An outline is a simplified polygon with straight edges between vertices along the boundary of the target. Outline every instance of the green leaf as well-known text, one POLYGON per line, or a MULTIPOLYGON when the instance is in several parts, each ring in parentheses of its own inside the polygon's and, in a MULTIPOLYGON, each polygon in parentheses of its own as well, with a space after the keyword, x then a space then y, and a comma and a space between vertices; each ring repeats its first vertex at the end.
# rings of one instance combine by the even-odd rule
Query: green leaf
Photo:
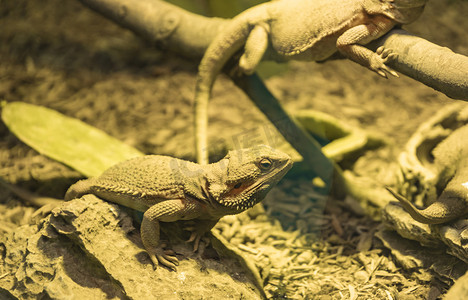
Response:
POLYGON ((119 162, 135 157, 143 155, 140 151, 110 136, 104 132, 79 120, 68 117, 53 110, 43 107, 21 102, 11 102, 2 104, 2 118, 7 127, 22 141, 40 153, 65 164, 88 177, 98 176, 105 170, 119 162))

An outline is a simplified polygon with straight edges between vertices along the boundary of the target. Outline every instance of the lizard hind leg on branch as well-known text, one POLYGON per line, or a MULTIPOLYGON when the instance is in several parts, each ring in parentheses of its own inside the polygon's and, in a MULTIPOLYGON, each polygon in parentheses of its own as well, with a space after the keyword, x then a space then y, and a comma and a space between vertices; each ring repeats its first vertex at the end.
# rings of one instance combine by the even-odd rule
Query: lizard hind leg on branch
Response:
POLYGON ((248 37, 245 45, 244 52, 241 57, 239 61, 239 71, 243 74, 251 75, 255 70, 262 59, 264 54, 267 49, 268 45, 268 41, 269 29, 267 24, 257 24, 252 30, 248 37))

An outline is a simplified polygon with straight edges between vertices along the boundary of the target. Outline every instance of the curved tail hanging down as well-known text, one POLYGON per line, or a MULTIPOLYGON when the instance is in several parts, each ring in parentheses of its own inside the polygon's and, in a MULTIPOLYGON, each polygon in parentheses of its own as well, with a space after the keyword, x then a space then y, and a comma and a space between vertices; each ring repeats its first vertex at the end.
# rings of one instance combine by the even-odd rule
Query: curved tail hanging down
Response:
POLYGON ((58 206, 64 202, 59 199, 48 197, 39 196, 19 187, 9 183, 0 176, 0 186, 4 187, 21 199, 25 201, 30 204, 37 206, 43 206, 48 205, 52 207, 58 206))
POLYGON ((427 224, 440 224, 449 222, 465 214, 467 209, 467 205, 465 201, 456 195, 451 195, 451 191, 444 191, 437 201, 433 203, 424 209, 419 209, 407 199, 392 189, 387 187, 386 189, 398 200, 413 219, 419 222, 427 224))
POLYGON ((250 32, 249 23, 239 18, 235 18, 228 27, 220 32, 207 49, 200 63, 197 78, 195 94, 195 138, 196 158, 198 163, 203 164, 208 164, 208 146, 207 141, 208 137, 207 133, 208 119, 208 104, 211 93, 212 87, 217 76, 229 58, 235 54, 245 43, 250 32))

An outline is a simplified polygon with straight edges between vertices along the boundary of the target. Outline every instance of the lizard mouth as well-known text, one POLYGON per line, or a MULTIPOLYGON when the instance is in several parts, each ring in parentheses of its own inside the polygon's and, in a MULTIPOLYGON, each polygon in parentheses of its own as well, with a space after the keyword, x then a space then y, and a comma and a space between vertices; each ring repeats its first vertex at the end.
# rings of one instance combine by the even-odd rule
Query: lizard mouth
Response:
POLYGON ((271 173, 264 176, 260 177, 253 181, 244 183, 237 187, 233 187, 230 192, 223 197, 223 201, 219 203, 226 207, 239 211, 243 211, 254 206, 262 200, 270 190, 274 186, 278 183, 283 176, 287 173, 292 166, 292 164, 288 164, 281 169, 276 172, 271 173))
POLYGON ((423 1, 423 4, 415 4, 420 2, 416 2, 412 4, 405 5, 407 2, 400 3, 396 4, 392 3, 385 9, 383 13, 399 23, 403 24, 407 24, 412 22, 420 16, 423 11, 425 1, 423 1))
POLYGON ((424 6, 427 2, 427 0, 396 0, 391 2, 391 5, 396 8, 414 8, 424 6))

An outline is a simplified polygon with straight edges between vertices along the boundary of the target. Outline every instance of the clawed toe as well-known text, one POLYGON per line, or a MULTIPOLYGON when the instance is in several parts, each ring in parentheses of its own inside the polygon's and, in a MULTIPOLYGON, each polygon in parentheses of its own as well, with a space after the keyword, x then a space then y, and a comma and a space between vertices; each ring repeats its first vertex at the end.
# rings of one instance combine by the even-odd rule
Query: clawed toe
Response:
POLYGON ((189 243, 194 241, 193 252, 197 252, 198 250, 200 241, 202 237, 203 236, 195 231, 194 230, 191 234, 190 238, 186 241, 189 243))
POLYGON ((170 249, 165 249, 164 250, 162 246, 157 248, 152 251, 148 251, 149 256, 153 263, 154 267, 154 269, 157 269, 158 265, 160 264, 170 269, 175 271, 177 266, 179 265, 179 262, 174 251, 170 249))
POLYGON ((186 242, 190 243, 191 242, 195 241, 196 237, 197 239, 197 235, 196 231, 192 231, 190 236, 188 240, 186 242))
POLYGON ((373 63, 371 63, 371 68, 381 76, 385 78, 388 78, 387 73, 393 76, 398 77, 400 76, 392 69, 386 66, 386 62, 387 63, 397 58, 397 53, 395 53, 390 49, 386 49, 382 46, 375 51, 376 55, 374 58, 373 63))
POLYGON ((385 78, 389 78, 387 74, 393 75, 391 76, 399 77, 399 75, 392 69, 387 66, 386 65, 387 62, 394 60, 397 56, 396 52, 395 54, 391 49, 386 49, 382 46, 377 49, 375 53, 376 55, 371 58, 370 67, 370 69, 374 71, 381 76, 385 78))
POLYGON ((398 56, 398 54, 396 53, 391 53, 387 56, 387 60, 393 60, 397 58, 398 56))
POLYGON ((179 264, 177 257, 164 254, 160 255, 157 255, 157 260, 158 258, 159 263, 175 271, 176 271, 176 266, 180 265, 179 264))
POLYGON ((175 251, 174 251, 171 249, 165 249, 164 252, 164 254, 172 256, 175 256, 176 255, 175 251))
MULTIPOLYGON (((217 220, 210 220, 203 222, 199 222, 194 226, 188 226, 183 229, 187 230, 192 232, 187 242, 192 242, 194 243, 193 248, 193 252, 197 252, 199 247, 200 242, 204 235, 212 229, 215 223, 216 224, 217 220)), ((209 239, 208 238, 207 244, 209 243, 209 239)))
POLYGON ((381 70, 377 70, 377 73, 381 76, 385 78, 388 78, 386 73, 385 72, 381 70))

